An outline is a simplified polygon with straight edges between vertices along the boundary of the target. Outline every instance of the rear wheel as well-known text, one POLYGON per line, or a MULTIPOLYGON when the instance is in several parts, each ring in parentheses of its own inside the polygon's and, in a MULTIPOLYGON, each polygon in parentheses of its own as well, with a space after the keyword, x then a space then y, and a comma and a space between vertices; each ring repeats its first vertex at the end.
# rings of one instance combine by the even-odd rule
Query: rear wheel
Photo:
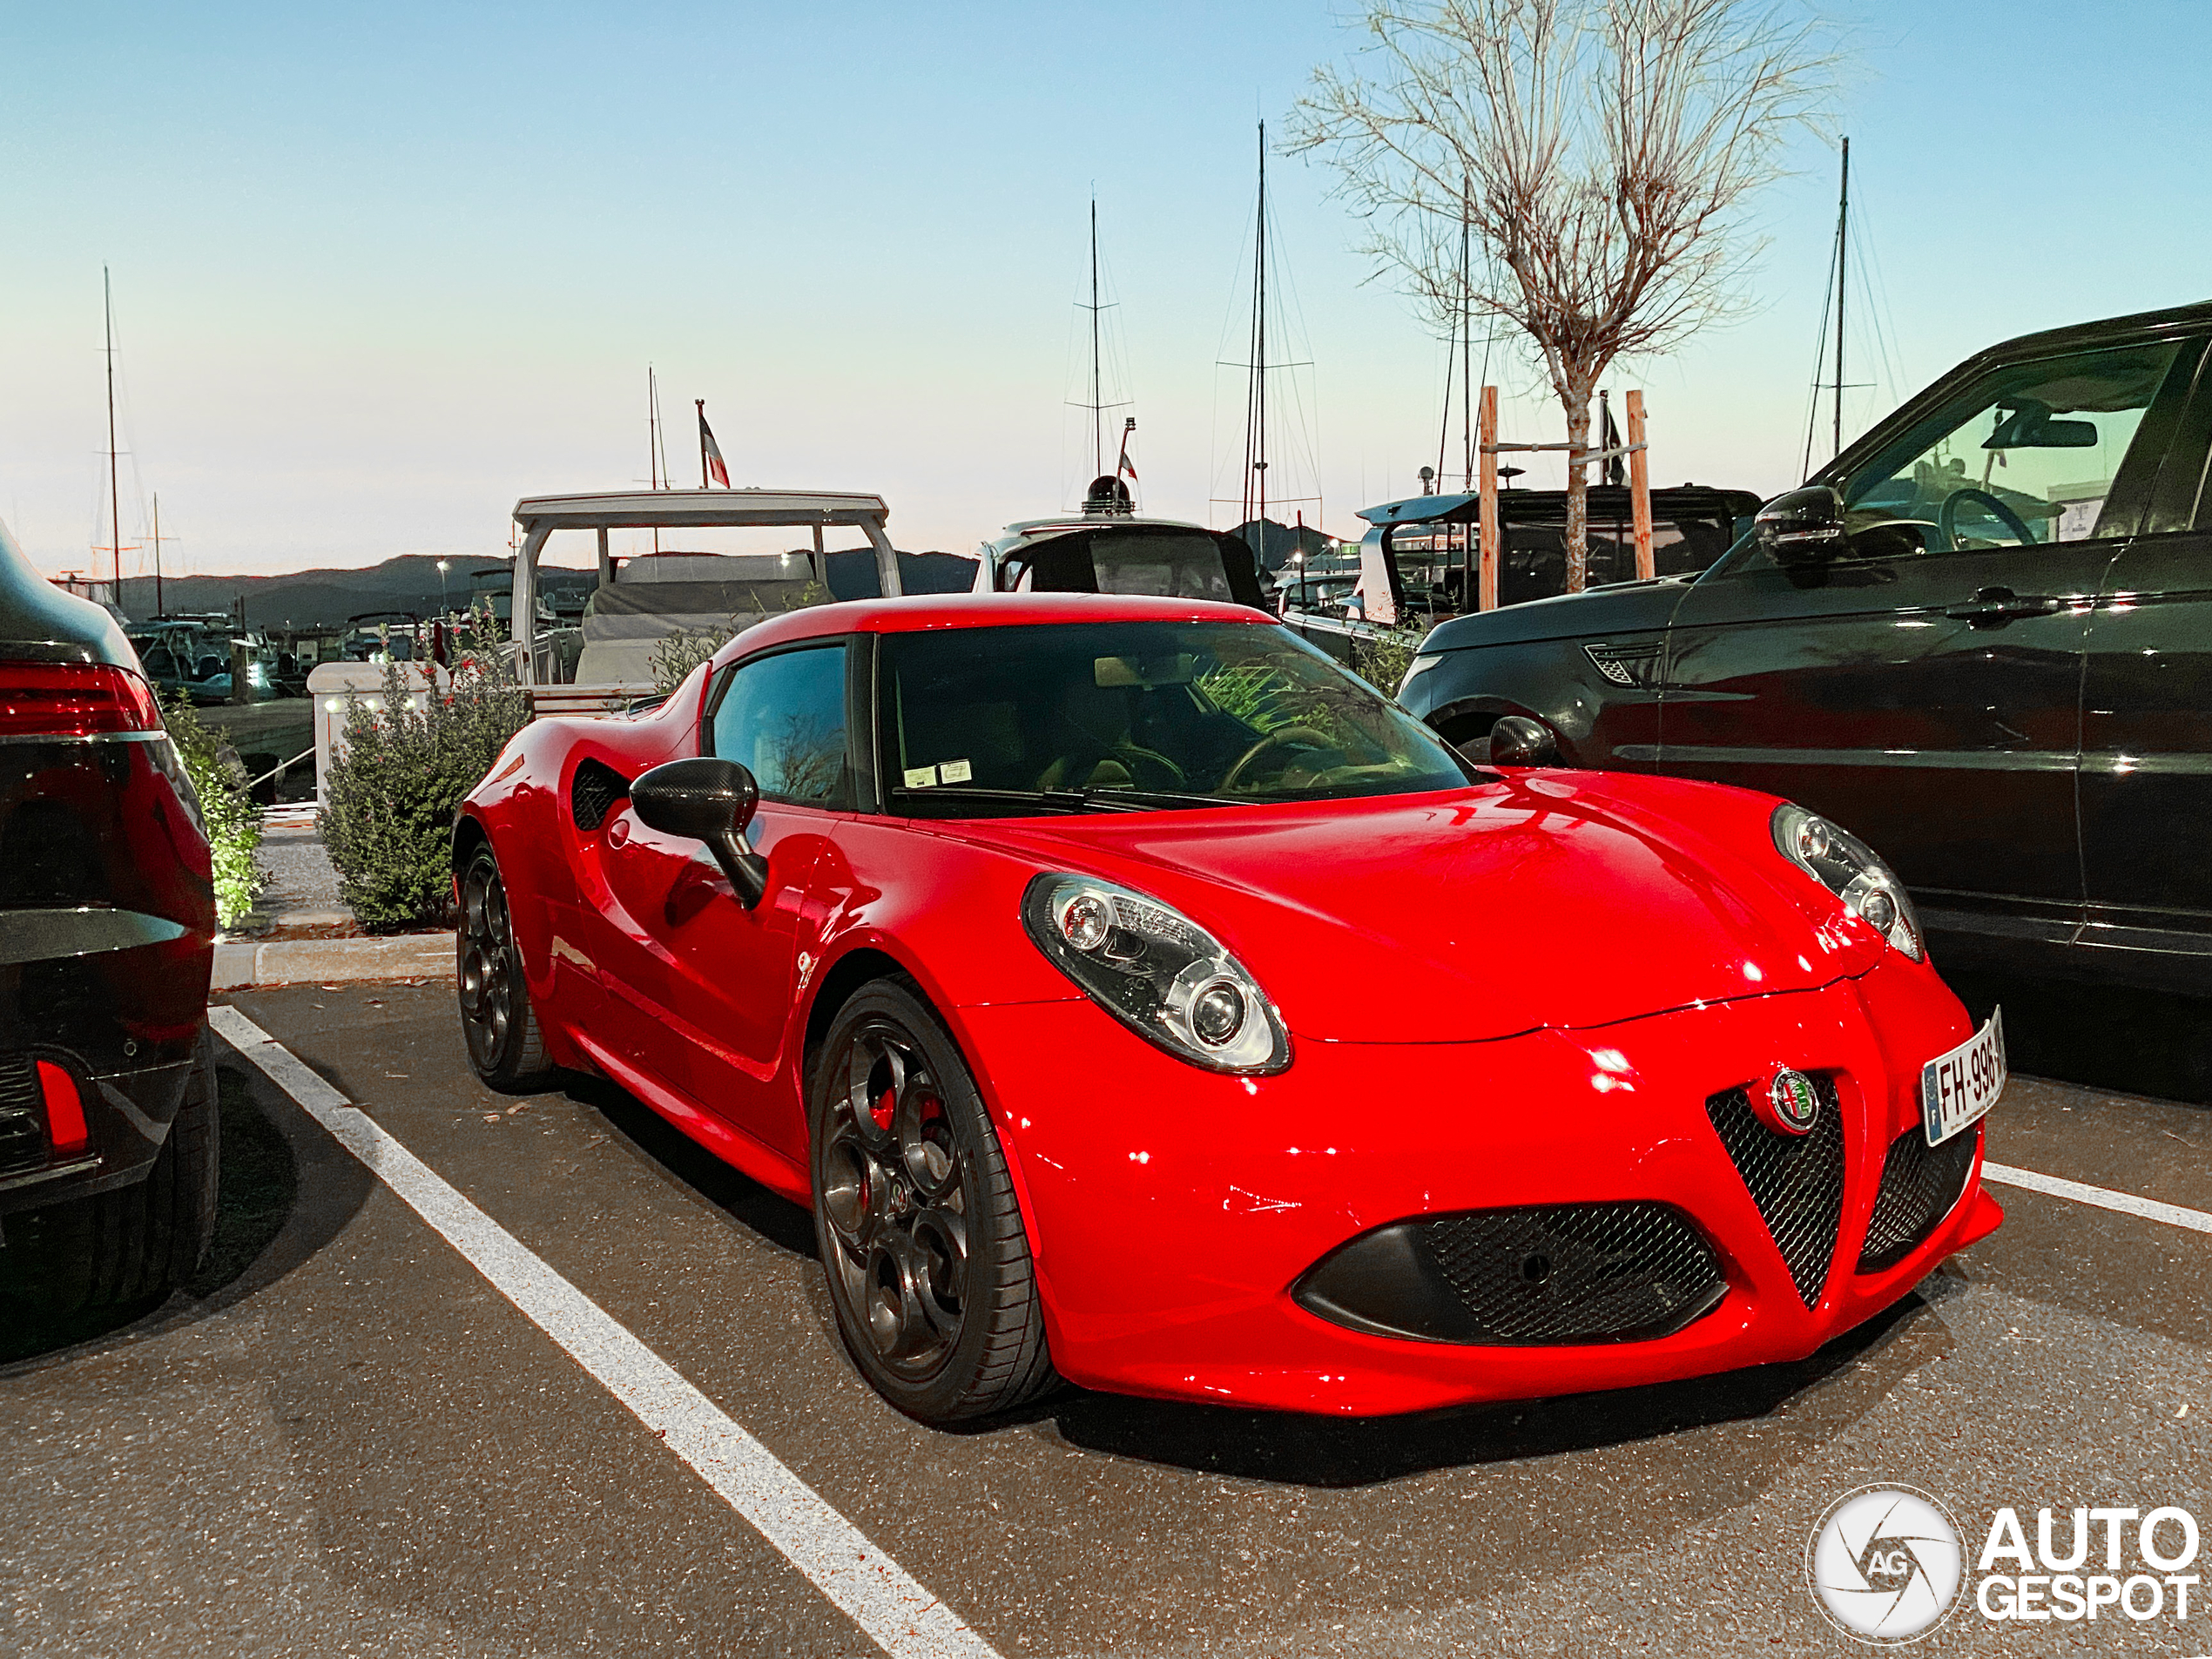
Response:
POLYGON ((505 889, 490 845, 479 846, 467 865, 462 880, 456 945, 459 1008, 472 1068, 484 1082, 501 1092, 529 1093, 544 1087, 554 1075, 529 995, 505 889))
POLYGON ((949 1423, 1007 1411, 1043 1393, 1055 1384, 1028 1239, 1002 1151, 968 1070, 939 1019, 907 984, 885 980, 865 987, 840 1008, 826 1037, 809 1087, 813 1205, 819 1248, 840 1336, 860 1372, 889 1402, 925 1422, 949 1423))
POLYGON ((39 1285, 36 1298, 47 1313, 59 1315, 126 1307, 159 1298, 191 1278, 206 1257, 213 1237, 219 1193, 219 1109, 212 1035, 204 1032, 185 1094, 159 1152, 143 1179, 125 1186, 42 1208, 10 1219, 10 1252, 21 1249, 39 1285))

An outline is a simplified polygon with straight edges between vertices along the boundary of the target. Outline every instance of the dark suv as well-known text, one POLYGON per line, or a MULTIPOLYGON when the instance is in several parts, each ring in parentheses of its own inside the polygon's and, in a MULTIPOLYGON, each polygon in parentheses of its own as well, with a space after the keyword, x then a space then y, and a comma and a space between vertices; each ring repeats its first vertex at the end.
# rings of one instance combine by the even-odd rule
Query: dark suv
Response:
POLYGON ((216 920, 209 851, 197 802, 129 643, 102 608, 60 592, 38 576, 0 526, 0 1288, 55 1312, 143 1301, 188 1277, 204 1256, 214 1226, 218 1107, 206 1015, 216 920))
POLYGON ((1405 704, 1464 748, 1507 713, 1535 717, 1567 765, 1652 771, 1751 786, 1800 801, 1871 843, 1906 880, 1947 966, 1988 966, 2212 993, 2212 865, 2203 844, 2212 817, 2212 303, 2037 334, 1982 352, 1916 396, 1798 489, 1769 504, 1723 557, 1696 578, 1613 587, 1449 621, 1430 634, 1399 692, 1405 704))

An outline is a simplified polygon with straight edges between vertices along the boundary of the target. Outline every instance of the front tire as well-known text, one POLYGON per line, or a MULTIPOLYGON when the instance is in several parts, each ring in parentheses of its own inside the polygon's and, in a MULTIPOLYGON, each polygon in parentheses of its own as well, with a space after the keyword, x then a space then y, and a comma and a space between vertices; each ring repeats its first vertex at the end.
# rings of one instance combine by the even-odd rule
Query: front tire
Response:
POLYGON ((483 843, 473 853, 462 878, 456 942, 458 1002, 472 1069, 486 1085, 504 1093, 532 1093, 545 1088, 555 1075, 529 995, 521 953, 497 861, 489 843, 483 843))
POLYGON ((809 1081, 809 1115, 813 1208, 819 1250, 840 1338, 863 1376, 894 1406, 925 1423, 944 1425, 1011 1410, 1047 1392, 1054 1384, 1033 1260, 1004 1155, 969 1071, 943 1024, 909 984, 887 979, 866 986, 837 1012, 809 1081))

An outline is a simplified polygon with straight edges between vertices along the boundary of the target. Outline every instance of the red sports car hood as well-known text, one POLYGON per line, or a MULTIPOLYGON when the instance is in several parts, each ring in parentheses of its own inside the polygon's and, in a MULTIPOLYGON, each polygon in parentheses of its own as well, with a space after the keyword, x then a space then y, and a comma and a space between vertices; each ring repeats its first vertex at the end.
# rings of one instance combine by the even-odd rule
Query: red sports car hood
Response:
POLYGON ((1260 981, 1296 1035, 1330 1042, 1452 1042, 1498 1038, 1543 1027, 1588 1028, 1697 1003, 1817 987, 1866 970, 1886 947, 1771 846, 1769 798, 1731 789, 1622 774, 1548 772, 1466 791, 1374 799, 972 825, 991 841, 1049 867, 1084 871, 1157 894, 1214 933, 1260 981))

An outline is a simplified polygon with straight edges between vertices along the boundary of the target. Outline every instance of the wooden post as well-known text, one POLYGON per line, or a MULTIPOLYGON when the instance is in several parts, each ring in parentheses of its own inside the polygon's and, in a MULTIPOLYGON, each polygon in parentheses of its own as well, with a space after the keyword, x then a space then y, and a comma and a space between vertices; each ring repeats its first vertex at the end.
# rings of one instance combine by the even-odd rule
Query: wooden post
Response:
POLYGON ((1498 398, 1495 386, 1483 387, 1479 416, 1480 474, 1480 569, 1478 608, 1485 611, 1497 608, 1501 561, 1502 550, 1499 500, 1499 466, 1496 450, 1498 437, 1498 398))
POLYGON ((1649 580, 1656 575, 1653 548, 1653 531, 1650 501, 1643 395, 1639 388, 1626 393, 1625 405, 1627 426, 1626 442, 1630 448, 1629 462, 1636 579, 1649 580))

